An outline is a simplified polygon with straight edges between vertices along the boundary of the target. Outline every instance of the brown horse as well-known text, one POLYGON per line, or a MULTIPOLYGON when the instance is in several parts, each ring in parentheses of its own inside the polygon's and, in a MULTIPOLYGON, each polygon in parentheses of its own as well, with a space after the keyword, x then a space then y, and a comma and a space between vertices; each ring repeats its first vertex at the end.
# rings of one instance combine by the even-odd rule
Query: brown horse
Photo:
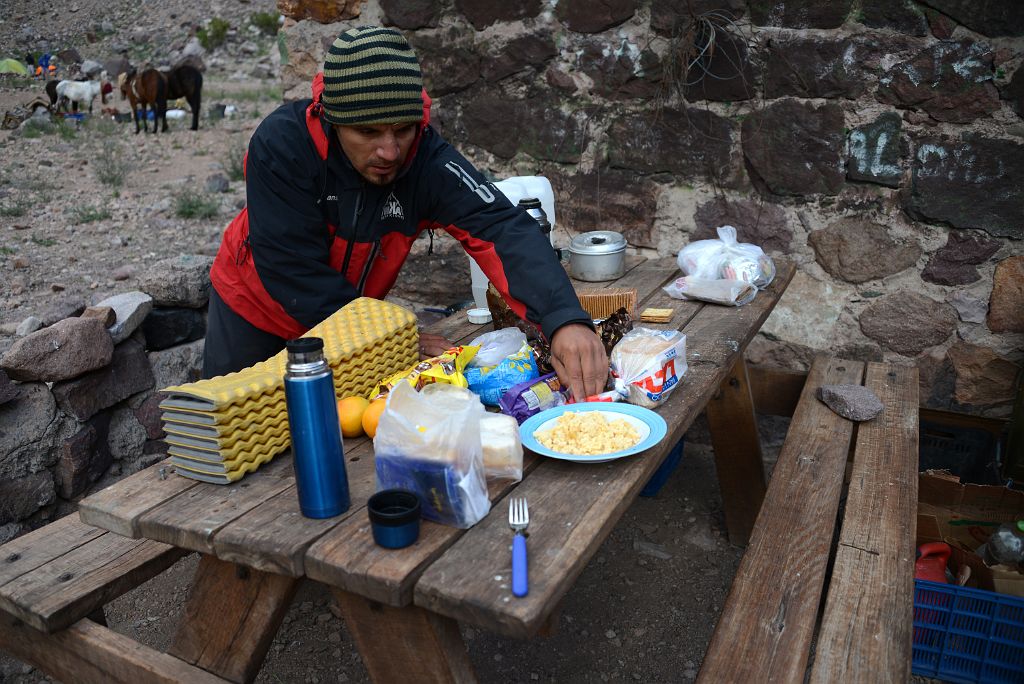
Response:
POLYGON ((118 80, 123 99, 128 99, 131 106, 136 126, 136 135, 140 132, 139 120, 142 119, 142 130, 148 132, 146 110, 148 105, 155 114, 153 133, 156 133, 162 117, 163 120, 163 130, 166 131, 167 85, 165 77, 158 71, 152 68, 148 68, 139 73, 135 70, 119 75, 118 80))
MULTIPOLYGON (((180 98, 186 98, 192 113, 192 121, 191 130, 198 130, 198 127, 203 79, 201 72, 193 66, 187 64, 183 64, 170 71, 167 75, 167 100, 174 100, 180 98)), ((167 131, 165 118, 163 132, 167 131)))

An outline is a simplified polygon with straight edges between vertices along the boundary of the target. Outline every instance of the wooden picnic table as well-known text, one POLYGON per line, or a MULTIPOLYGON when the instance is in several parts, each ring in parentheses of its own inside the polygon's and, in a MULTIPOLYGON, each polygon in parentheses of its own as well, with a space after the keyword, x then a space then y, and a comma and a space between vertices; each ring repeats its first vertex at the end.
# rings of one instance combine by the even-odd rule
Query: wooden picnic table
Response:
MULTIPOLYGON (((648 327, 682 329, 687 335, 688 372, 659 411, 668 424, 668 434, 661 444, 639 455, 604 464, 583 465, 525 455, 522 482, 489 482, 492 512, 468 531, 423 521, 418 542, 402 550, 384 550, 373 543, 364 504, 376 488, 371 440, 345 440, 352 508, 334 519, 314 520, 300 516, 290 458, 285 454, 230 486, 206 484, 175 475, 169 459, 122 480, 80 502, 80 517, 85 523, 133 538, 147 538, 202 554, 184 615, 168 654, 228 680, 247 683, 255 677, 301 580, 307 578, 331 587, 369 673, 375 681, 405 680, 412 671, 420 681, 473 681, 475 677, 457 626, 460 622, 518 637, 532 637, 557 615, 557 607, 628 506, 701 411, 707 411, 730 539, 745 544, 766 489, 750 389, 742 354, 784 292, 796 270, 792 262, 780 261, 775 281, 750 304, 737 308, 671 300, 660 287, 679 275, 674 259, 628 258, 626 275, 604 286, 637 288, 638 311, 649 306, 676 310, 672 322, 648 327), (513 489, 528 499, 531 513, 529 548, 530 590, 528 597, 513 598, 510 589, 510 533, 501 499, 513 489)), ((455 341, 466 341, 492 327, 469 324, 463 311, 429 328, 455 341)))

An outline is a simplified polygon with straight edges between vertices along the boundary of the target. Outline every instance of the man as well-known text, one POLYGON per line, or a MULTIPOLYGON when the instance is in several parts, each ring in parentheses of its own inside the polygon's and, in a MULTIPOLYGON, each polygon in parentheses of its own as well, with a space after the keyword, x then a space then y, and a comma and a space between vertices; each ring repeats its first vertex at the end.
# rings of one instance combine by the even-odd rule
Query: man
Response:
MULTIPOLYGON (((516 207, 429 126, 430 101, 423 89, 418 59, 402 35, 391 28, 363 27, 344 31, 330 48, 322 73, 313 80, 313 99, 282 105, 262 122, 251 139, 246 162, 247 206, 227 228, 211 272, 211 296, 203 372, 205 377, 236 371, 279 352, 288 338, 297 337, 358 296, 383 298, 392 287, 415 239, 425 230, 445 229, 472 255, 515 312, 538 325, 551 343, 552 363, 562 381, 580 398, 602 391, 607 377, 607 356, 552 249, 532 218, 516 207)), ((449 344, 442 337, 423 334, 419 350, 424 357, 440 354, 449 344)))

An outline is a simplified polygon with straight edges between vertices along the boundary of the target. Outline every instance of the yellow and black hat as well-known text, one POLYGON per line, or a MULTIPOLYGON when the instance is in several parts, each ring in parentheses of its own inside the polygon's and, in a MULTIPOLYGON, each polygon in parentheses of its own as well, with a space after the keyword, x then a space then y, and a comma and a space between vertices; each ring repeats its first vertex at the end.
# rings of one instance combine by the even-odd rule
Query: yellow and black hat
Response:
POLYGON ((343 125, 403 123, 420 121, 423 116, 422 77, 417 57, 403 35, 394 29, 369 26, 346 30, 331 44, 324 66, 324 90, 321 97, 325 119, 333 124, 343 125))

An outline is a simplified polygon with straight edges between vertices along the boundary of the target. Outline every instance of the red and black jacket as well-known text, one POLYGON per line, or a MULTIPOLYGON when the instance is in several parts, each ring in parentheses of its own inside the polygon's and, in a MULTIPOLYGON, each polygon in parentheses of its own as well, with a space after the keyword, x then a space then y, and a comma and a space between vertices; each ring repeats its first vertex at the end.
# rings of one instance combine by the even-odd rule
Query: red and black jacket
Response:
POLYGON ((319 118, 322 75, 313 82, 313 99, 282 105, 259 125, 250 142, 246 162, 247 207, 227 226, 210 275, 219 297, 236 313, 260 329, 283 338, 296 338, 358 296, 383 298, 393 286, 415 239, 426 229, 442 229, 458 239, 518 315, 539 325, 549 339, 558 328, 570 322, 591 323, 547 240, 531 217, 513 204, 428 125, 430 100, 425 94, 424 120, 403 169, 390 186, 368 184, 348 161, 328 124, 319 118))

